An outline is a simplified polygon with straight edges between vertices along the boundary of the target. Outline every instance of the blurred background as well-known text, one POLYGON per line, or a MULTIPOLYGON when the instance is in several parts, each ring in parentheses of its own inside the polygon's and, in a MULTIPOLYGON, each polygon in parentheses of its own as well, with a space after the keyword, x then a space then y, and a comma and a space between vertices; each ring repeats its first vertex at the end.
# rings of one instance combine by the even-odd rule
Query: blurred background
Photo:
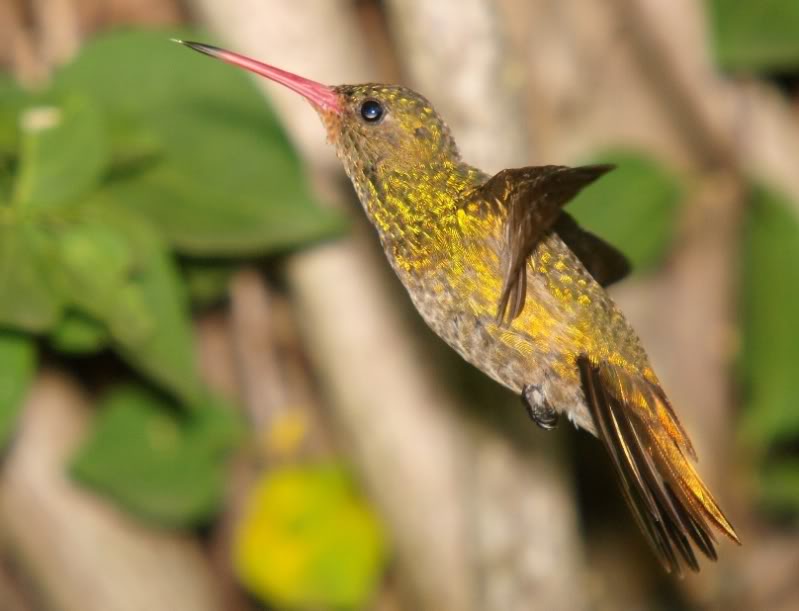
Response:
POLYGON ((793 0, 436 0, 2 0, 0 15, 0 609, 11 611, 346 609, 441 611, 799 609, 799 210, 799 5, 793 0), (448 121, 466 160, 490 172, 514 166, 611 160, 620 166, 569 206, 582 223, 627 253, 637 272, 611 291, 635 326, 700 455, 699 469, 740 534, 743 547, 721 541, 719 561, 681 580, 663 573, 630 517, 601 444, 567 424, 547 434, 528 421, 519 400, 465 364, 425 328, 389 268, 311 108, 297 96, 169 43, 170 36, 214 42, 325 83, 394 82, 424 93, 448 121))

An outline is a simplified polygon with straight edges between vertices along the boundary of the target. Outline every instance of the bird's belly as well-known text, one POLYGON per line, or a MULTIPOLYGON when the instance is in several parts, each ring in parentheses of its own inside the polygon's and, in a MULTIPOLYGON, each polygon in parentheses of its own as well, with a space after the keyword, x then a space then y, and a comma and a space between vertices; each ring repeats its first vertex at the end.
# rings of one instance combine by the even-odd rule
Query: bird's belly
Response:
MULTIPOLYGON (((566 362, 567 358, 556 342, 542 336, 537 337, 519 329, 499 325, 493 315, 494 310, 483 312, 468 298, 457 298, 457 291, 442 290, 431 283, 419 282, 407 287, 413 303, 429 327, 468 362, 496 381, 519 394, 526 385, 539 386, 555 409, 565 414, 579 426, 593 431, 593 424, 589 415, 573 364, 566 362)), ((533 320, 537 310, 529 308, 524 323, 528 329, 548 329, 548 321, 533 320)))

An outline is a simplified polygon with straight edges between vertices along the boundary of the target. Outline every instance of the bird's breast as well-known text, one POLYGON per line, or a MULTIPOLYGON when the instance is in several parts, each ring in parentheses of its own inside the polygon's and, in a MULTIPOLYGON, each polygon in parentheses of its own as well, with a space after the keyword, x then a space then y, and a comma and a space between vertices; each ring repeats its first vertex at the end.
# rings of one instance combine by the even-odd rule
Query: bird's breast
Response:
POLYGON ((467 360, 515 391, 534 381, 535 376, 544 375, 577 382, 574 358, 580 354, 596 355, 618 361, 638 361, 645 358, 633 333, 604 291, 590 276, 556 235, 550 235, 541 242, 529 259, 527 273, 527 297, 523 312, 509 324, 501 324, 495 319, 503 282, 502 233, 495 219, 454 220, 451 230, 440 234, 435 245, 426 248, 422 257, 418 256, 419 249, 406 244, 397 247, 389 257, 417 309, 430 327, 467 360))
MULTIPOLYGON (((388 245, 387 252, 394 268, 407 290, 416 308, 429 326, 464 358, 504 385, 518 391, 536 375, 536 368, 550 369, 561 356, 548 348, 545 334, 555 332, 554 317, 550 310, 551 300, 545 295, 531 299, 524 315, 505 327, 496 321, 496 311, 502 287, 502 254, 497 220, 489 218, 460 218, 456 217, 426 236, 435 238, 425 244, 402 243, 388 245)), ((540 284, 539 279, 532 279, 527 288, 535 292, 540 284)))

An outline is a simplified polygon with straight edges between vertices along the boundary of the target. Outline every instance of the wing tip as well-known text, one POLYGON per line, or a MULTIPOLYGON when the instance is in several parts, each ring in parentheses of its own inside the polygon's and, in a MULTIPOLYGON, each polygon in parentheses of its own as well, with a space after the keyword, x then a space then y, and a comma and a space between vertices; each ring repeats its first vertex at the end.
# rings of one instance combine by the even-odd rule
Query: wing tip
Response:
POLYGON ((614 170, 617 169, 617 165, 612 163, 601 163, 597 164, 594 164, 579 166, 573 169, 576 171, 585 172, 592 178, 588 181, 589 183, 614 170))

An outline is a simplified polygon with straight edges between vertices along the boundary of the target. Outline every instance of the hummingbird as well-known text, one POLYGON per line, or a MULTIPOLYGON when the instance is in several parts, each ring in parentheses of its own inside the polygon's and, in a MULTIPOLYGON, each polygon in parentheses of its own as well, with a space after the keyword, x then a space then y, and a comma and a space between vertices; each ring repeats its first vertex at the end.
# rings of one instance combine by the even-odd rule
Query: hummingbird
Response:
POLYGON ((464 359, 520 396, 532 421, 547 430, 556 426, 561 415, 600 439, 606 447, 632 514, 666 570, 682 576, 684 566, 698 572, 697 550, 716 561, 716 532, 740 544, 737 534, 693 466, 697 455, 652 367, 636 333, 604 289, 630 273, 629 261, 614 247, 581 227, 563 208, 576 194, 613 168, 609 165, 564 166, 552 165, 506 169, 491 175, 463 162, 449 128, 425 97, 405 87, 381 84, 327 86, 245 56, 207 44, 177 41, 199 52, 270 79, 300 94, 314 107, 393 268, 425 323, 464 359))

